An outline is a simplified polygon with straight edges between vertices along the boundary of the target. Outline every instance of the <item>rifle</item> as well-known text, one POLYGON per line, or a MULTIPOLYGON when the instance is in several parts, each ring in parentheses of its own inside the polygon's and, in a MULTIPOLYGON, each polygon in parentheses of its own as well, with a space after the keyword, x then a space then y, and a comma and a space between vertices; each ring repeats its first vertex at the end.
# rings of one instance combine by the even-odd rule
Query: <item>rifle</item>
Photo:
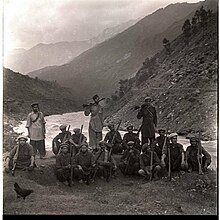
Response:
POLYGON ((170 150, 170 146, 168 143, 168 162, 169 160, 168 169, 168 180, 171 181, 171 157, 170 150))
MULTIPOLYGON (((117 132, 119 129, 120 125, 122 121, 122 118, 119 122, 119 123, 115 131, 112 139, 110 143, 112 145, 110 146, 113 146, 117 133, 117 132)), ((112 147, 111 148, 109 152, 109 158, 110 160, 112 149, 112 147)))
MULTIPOLYGON (((69 135, 69 133, 70 125, 69 125, 66 133, 61 143, 62 144, 63 142, 64 144, 66 140, 68 135, 69 135)), ((61 151, 61 147, 60 147, 57 155, 59 155, 61 151)))
MULTIPOLYGON (((143 122, 138 130, 137 134, 137 138, 135 140, 134 144, 132 148, 136 149, 135 148, 138 141, 139 134, 143 126, 143 122)), ((125 175, 127 173, 129 164, 131 159, 131 154, 130 156, 127 163, 125 170, 125 175)))
MULTIPOLYGON (((90 104, 85 104, 81 105, 84 107, 82 108, 89 107, 95 104, 96 103, 88 103, 90 104)), ((102 98, 100 99, 99 99, 98 103, 103 100, 106 98, 102 98)))
POLYGON ((151 159, 150 164, 151 172, 150 177, 150 181, 152 181, 153 173, 153 163, 154 149, 152 142, 150 147, 151 149, 151 159))
POLYGON ((16 151, 16 152, 14 156, 14 160, 15 162, 13 164, 12 172, 12 176, 16 175, 15 174, 15 172, 17 161, 19 149, 19 143, 16 151), (16 160, 15 161, 15 159, 16 159, 16 160))
POLYGON ((199 129, 199 142, 198 147, 197 158, 199 166, 199 175, 202 175, 203 174, 202 167, 202 153, 201 138, 201 132, 199 129))
MULTIPOLYGON (((71 153, 70 151, 71 157, 71 162, 70 160, 71 164, 71 168, 69 169, 71 169, 70 180, 70 188, 73 184, 73 156, 76 156, 74 155, 73 154, 73 146, 71 145, 70 144, 71 148, 71 153)), ((81 143, 81 139, 82 135, 83 125, 81 125, 80 133, 79 142, 79 146, 81 143)))

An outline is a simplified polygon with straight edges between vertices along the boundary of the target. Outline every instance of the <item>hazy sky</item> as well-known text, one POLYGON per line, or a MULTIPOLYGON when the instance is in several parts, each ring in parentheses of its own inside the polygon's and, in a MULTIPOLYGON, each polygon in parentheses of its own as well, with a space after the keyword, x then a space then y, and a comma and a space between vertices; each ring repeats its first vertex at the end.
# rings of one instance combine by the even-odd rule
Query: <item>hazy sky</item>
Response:
POLYGON ((153 12, 158 9, 166 6, 171 3, 182 2, 187 2, 191 3, 196 2, 200 0, 4 0, 3 6, 4 30, 4 36, 3 40, 5 52, 20 47, 28 49, 39 43, 53 43, 61 41, 83 40, 92 38, 97 35, 105 29, 127 21, 131 19, 135 19, 139 17, 143 17, 153 12))

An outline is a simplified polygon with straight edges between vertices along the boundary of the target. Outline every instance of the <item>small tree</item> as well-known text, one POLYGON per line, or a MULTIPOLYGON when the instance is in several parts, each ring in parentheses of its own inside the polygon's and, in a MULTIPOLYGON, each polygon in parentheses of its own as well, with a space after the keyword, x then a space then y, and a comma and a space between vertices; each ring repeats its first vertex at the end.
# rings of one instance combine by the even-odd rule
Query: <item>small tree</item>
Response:
POLYGON ((189 40, 190 35, 191 37, 191 24, 189 19, 188 19, 184 22, 184 26, 183 24, 182 28, 183 31, 185 42, 188 46, 189 40))
POLYGON ((163 40, 163 45, 167 53, 170 54, 171 50, 170 45, 169 39, 168 41, 165 37, 163 40))

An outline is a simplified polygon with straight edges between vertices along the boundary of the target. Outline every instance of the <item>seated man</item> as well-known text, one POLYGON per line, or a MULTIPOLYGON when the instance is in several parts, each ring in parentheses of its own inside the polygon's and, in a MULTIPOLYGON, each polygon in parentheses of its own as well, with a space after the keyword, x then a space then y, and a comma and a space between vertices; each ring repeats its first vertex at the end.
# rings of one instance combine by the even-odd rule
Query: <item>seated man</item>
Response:
POLYGON ((169 144, 165 146, 162 152, 162 156, 161 159, 162 165, 166 165, 167 170, 169 166, 169 161, 168 148, 170 149, 171 169, 171 171, 178 171, 183 170, 185 169, 184 152, 183 145, 177 143, 177 133, 171 133, 169 136, 169 141, 170 139, 171 143, 168 142, 169 144))
POLYGON ((58 180, 63 183, 67 181, 69 186, 71 186, 71 156, 68 152, 69 145, 66 143, 64 143, 60 145, 61 151, 59 152, 61 153, 57 155, 56 160, 56 175, 58 180))
POLYGON ((34 160, 34 151, 32 146, 28 143, 27 142, 28 138, 24 136, 17 137, 18 145, 13 148, 10 153, 9 157, 6 158, 5 172, 9 172, 11 168, 14 173, 15 168, 18 169, 24 169, 28 168, 29 171, 32 171, 35 165, 34 160))
POLYGON ((108 124, 108 127, 110 130, 106 135, 104 139, 105 142, 113 144, 112 145, 112 154, 116 154, 124 152, 123 151, 123 149, 121 144, 122 142, 122 138, 120 133, 118 132, 120 131, 115 131, 115 129, 114 124, 110 124, 109 126, 108 124), (114 141, 113 139, 114 136, 114 141))
POLYGON ((115 172, 117 167, 116 165, 116 162, 112 156, 110 154, 110 150, 111 146, 104 141, 100 141, 98 145, 98 148, 96 153, 95 154, 95 162, 98 166, 97 172, 97 176, 103 177, 105 178, 108 183, 110 178, 115 172))
POLYGON ((162 166, 161 162, 157 155, 155 151, 154 151, 153 155, 152 166, 151 168, 151 155, 152 157, 150 146, 148 143, 145 143, 142 147, 142 152, 143 152, 140 156, 140 170, 137 172, 141 175, 144 176, 147 181, 148 179, 149 181, 151 174, 153 179, 157 180, 159 179, 159 175, 158 174, 160 173, 162 166))
MULTIPOLYGON (((186 152, 186 165, 188 172, 197 171, 199 171, 199 164, 198 157, 200 142, 199 144, 199 139, 195 137, 191 137, 190 140, 190 146, 187 147, 186 152)), ((207 171, 207 167, 211 164, 211 156, 201 145, 200 153, 200 157, 202 157, 201 163, 201 167, 203 172, 207 171)))
POLYGON ((83 181, 88 185, 90 182, 94 171, 95 163, 95 159, 93 153, 88 151, 88 145, 84 143, 81 147, 78 153, 75 155, 73 165, 74 163, 74 169, 75 177, 80 181, 78 182, 83 183, 83 181))
POLYGON ((155 143, 155 152, 156 152, 159 159, 161 160, 162 154, 163 146, 167 145, 169 140, 168 139, 167 137, 166 142, 167 143, 164 143, 165 139, 165 134, 166 130, 162 128, 160 129, 158 129, 159 136, 156 139, 154 145, 155 143))
POLYGON ((119 167, 119 168, 124 175, 138 175, 138 171, 140 168, 139 160, 140 152, 138 149, 134 148, 134 143, 135 142, 131 141, 127 143, 128 147, 124 152, 120 160, 119 167))
POLYGON ((87 139, 83 134, 82 135, 80 130, 79 128, 75 128, 73 129, 74 133, 75 134, 72 134, 69 140, 70 143, 73 147, 73 155, 77 154, 79 151, 79 149, 83 143, 86 143, 87 145, 87 139), (81 135, 81 139, 80 137, 81 135))
POLYGON ((71 132, 67 131, 66 130, 67 125, 61 125, 60 128, 61 132, 56 136, 54 138, 52 142, 52 150, 55 155, 57 155, 58 154, 60 149, 60 145, 61 143, 65 143, 68 142, 71 135, 71 132))
POLYGON ((133 126, 131 125, 127 127, 127 130, 128 132, 124 134, 122 142, 123 149, 126 150, 128 147, 127 143, 130 141, 131 141, 135 142, 136 140, 136 144, 135 148, 137 148, 140 152, 141 150, 140 140, 136 133, 133 132, 133 126))

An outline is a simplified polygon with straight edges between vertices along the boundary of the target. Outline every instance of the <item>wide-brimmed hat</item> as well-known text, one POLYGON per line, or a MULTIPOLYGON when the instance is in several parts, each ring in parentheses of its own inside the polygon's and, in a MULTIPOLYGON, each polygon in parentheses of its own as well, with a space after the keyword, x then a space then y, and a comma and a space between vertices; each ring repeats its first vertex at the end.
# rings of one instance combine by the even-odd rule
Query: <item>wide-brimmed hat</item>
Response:
POLYGON ((62 150, 64 147, 67 147, 68 149, 69 145, 68 143, 61 143, 60 146, 62 150))
POLYGON ((18 141, 21 139, 25 139, 27 142, 28 138, 28 137, 21 135, 17 138, 17 142, 18 141))
POLYGON ((152 101, 152 98, 148 96, 146 98, 145 96, 145 101, 149 100, 152 101))
POLYGON ((134 129, 133 125, 129 125, 127 128, 127 130, 133 130, 134 129))
POLYGON ((176 133, 171 133, 169 136, 170 139, 174 138, 172 137, 177 137, 179 135, 176 133))
POLYGON ((158 132, 163 131, 165 132, 167 130, 164 128, 160 128, 159 127, 158 132))
POLYGON ((31 104, 31 107, 35 106, 39 106, 39 103, 35 102, 31 104))

